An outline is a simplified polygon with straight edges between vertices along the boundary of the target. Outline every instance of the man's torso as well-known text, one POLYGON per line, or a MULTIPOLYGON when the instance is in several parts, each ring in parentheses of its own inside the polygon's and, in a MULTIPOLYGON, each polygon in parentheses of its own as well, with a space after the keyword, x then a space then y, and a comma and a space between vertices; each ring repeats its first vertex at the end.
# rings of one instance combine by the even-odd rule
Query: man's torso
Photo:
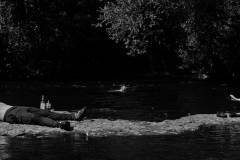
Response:
POLYGON ((7 105, 5 104, 0 102, 0 121, 3 121, 4 120, 4 116, 7 110, 13 106, 7 105))

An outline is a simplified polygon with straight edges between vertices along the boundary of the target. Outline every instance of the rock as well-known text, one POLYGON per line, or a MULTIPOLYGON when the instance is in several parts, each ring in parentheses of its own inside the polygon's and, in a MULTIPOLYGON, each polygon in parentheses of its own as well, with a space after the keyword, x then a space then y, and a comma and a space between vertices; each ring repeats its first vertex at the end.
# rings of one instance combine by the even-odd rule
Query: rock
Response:
POLYGON ((117 120, 113 121, 106 119, 88 119, 79 122, 75 121, 71 121, 71 125, 73 129, 72 131, 68 131, 62 130, 58 128, 52 128, 43 126, 20 124, 9 124, 5 122, 0 122, 0 136, 7 136, 14 137, 18 136, 20 137, 28 135, 39 136, 37 137, 46 136, 57 134, 72 134, 70 133, 79 134, 84 134, 88 137, 118 136, 128 136, 133 135, 137 136, 146 135, 152 135, 173 134, 177 134, 188 131, 194 131, 198 129, 202 125, 221 125, 240 122, 240 118, 220 118, 213 114, 199 114, 197 115, 193 115, 174 120, 166 120, 162 122, 133 121, 125 120, 117 120))

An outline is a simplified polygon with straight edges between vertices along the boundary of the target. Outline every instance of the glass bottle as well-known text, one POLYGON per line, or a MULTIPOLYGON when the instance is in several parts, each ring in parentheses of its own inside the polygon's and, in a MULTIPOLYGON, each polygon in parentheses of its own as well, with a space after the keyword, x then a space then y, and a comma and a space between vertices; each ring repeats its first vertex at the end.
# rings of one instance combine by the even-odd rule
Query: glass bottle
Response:
POLYGON ((45 106, 44 95, 42 95, 42 99, 40 103, 40 109, 45 109, 45 106))
POLYGON ((50 111, 51 109, 51 104, 48 99, 48 102, 46 104, 46 110, 50 111))

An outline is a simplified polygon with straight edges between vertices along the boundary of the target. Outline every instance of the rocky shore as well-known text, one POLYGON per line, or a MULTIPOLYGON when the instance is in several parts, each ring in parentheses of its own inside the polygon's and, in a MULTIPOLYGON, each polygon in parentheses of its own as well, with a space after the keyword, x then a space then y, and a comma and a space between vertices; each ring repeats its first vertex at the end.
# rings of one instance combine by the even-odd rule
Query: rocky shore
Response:
POLYGON ((220 118, 213 114, 200 114, 196 115, 192 115, 178 119, 174 120, 165 120, 161 122, 134 121, 124 120, 116 120, 112 121, 107 119, 87 119, 83 121, 78 122, 74 121, 71 121, 71 125, 72 129, 71 131, 67 131, 57 128, 53 128, 42 126, 33 125, 17 124, 9 124, 4 122, 0 122, 0 136, 18 137, 33 136, 41 137, 54 135, 59 134, 83 134, 87 137, 93 137, 116 136, 128 136, 135 135, 133 136, 150 135, 175 134, 179 134, 188 131, 194 131, 198 129, 202 125, 221 125, 235 123, 240 122, 240 118, 220 118))

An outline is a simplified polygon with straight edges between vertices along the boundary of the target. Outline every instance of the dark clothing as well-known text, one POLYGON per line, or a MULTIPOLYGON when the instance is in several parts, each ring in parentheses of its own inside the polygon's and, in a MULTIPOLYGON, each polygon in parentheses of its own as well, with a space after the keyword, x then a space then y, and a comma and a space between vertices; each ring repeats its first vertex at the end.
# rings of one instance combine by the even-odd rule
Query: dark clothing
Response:
POLYGON ((10 108, 6 111, 6 112, 4 116, 4 121, 13 124, 33 124, 37 125, 53 127, 57 127, 57 123, 58 124, 56 120, 74 120, 74 114, 62 114, 54 112, 52 112, 36 108, 30 107, 21 107, 15 106, 10 108))

